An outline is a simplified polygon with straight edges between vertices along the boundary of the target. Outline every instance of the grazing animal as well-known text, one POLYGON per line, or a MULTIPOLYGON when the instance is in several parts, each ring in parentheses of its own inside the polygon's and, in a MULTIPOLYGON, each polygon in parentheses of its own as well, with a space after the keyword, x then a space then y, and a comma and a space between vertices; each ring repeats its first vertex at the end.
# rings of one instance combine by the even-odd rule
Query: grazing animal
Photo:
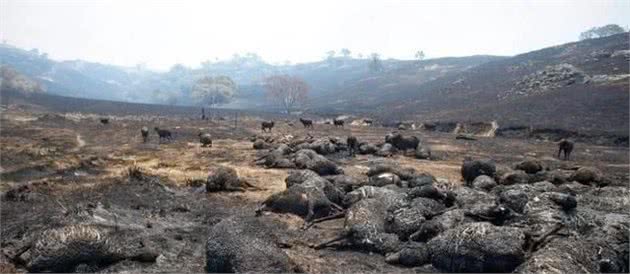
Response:
POLYGON ((354 136, 348 136, 347 139, 347 144, 350 156, 354 156, 356 151, 357 149, 358 151, 358 139, 354 136))
POLYGON ((574 142, 571 141, 566 139, 562 139, 558 144, 559 149, 558 154, 558 158, 560 158, 561 152, 565 151, 564 152, 564 160, 569 160, 570 155, 574 147, 574 142))
POLYGON ((158 127, 155 127, 155 131, 157 132, 159 136, 159 140, 165 139, 172 140, 172 133, 168 130, 159 129, 158 127))
POLYGON ((365 124, 369 126, 371 126, 373 124, 373 120, 371 119, 365 119, 363 120, 364 124, 365 124))
POLYGON ((144 143, 146 143, 148 139, 149 129, 145 126, 141 128, 141 133, 143 140, 144 143))
POLYGON ((344 122, 346 121, 342 120, 333 119, 333 124, 334 122, 335 127, 344 127, 344 122))
POLYGON ((198 135, 200 139, 200 143, 202 144, 202 147, 208 147, 206 146, 212 147, 212 139, 210 134, 208 133, 201 133, 201 131, 198 135))
POLYGON ((399 133, 395 133, 391 134, 391 133, 386 136, 386 143, 389 143, 393 145, 396 149, 403 151, 405 151, 409 149, 416 149, 420 141, 416 136, 411 136, 405 137, 401 134, 399 133))
POLYGON ((302 124, 303 124, 305 128, 313 128, 313 121, 311 120, 301 118, 299 119, 302 124))
POLYGON ((109 123, 109 118, 101 118, 100 121, 103 125, 104 123, 104 125, 109 123))
POLYGON ((265 121, 261 123, 262 127, 262 131, 265 132, 267 128, 270 133, 273 127, 274 127, 275 123, 274 121, 270 121, 270 122, 265 121))

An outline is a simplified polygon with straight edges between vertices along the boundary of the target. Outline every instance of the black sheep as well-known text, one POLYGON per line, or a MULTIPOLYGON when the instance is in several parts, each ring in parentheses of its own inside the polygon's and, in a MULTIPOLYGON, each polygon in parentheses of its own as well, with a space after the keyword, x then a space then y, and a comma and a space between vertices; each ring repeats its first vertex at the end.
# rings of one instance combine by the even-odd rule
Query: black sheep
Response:
POLYGON ((416 136, 411 136, 405 137, 401 134, 399 133, 395 133, 393 134, 388 134, 386 137, 386 143, 390 143, 391 144, 397 149, 403 151, 405 151, 409 149, 416 149, 420 141, 416 136))
POLYGON ((273 127, 274 127, 275 123, 274 121, 268 121, 270 122, 264 121, 260 124, 262 125, 262 130, 264 133, 267 129, 270 133, 273 127))
POLYGON ((198 135, 200 139, 200 143, 202 144, 202 147, 208 147, 206 146, 212 147, 212 139, 210 134, 208 133, 201 133, 201 131, 198 135))
POLYGON ((333 124, 334 122, 335 127, 344 127, 344 122, 346 121, 342 120, 333 119, 333 124))
POLYGON ((299 119, 302 124, 303 124, 305 128, 313 128, 313 121, 311 120, 301 118, 299 119))
POLYGON ((102 118, 101 117, 100 122, 105 125, 109 123, 109 118, 102 118))
POLYGON ((168 130, 159 129, 158 127, 155 127, 155 131, 158 133, 160 141, 163 139, 173 140, 172 139, 172 133, 168 130))
POLYGON ((558 154, 558 158, 560 158, 561 152, 565 151, 564 152, 564 159, 567 160, 568 160, 572 151, 574 146, 574 142, 571 141, 566 139, 562 139, 558 144, 559 149, 558 154))

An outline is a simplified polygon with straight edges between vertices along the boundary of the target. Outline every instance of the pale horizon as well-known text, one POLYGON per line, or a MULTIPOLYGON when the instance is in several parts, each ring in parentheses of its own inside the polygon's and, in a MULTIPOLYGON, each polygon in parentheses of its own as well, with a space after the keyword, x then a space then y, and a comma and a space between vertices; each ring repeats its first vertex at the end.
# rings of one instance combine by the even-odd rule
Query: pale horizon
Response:
POLYGON ((383 58, 412 59, 416 51, 423 50, 427 58, 451 57, 477 55, 499 55, 510 56, 577 40, 579 33, 593 27, 609 24, 630 25, 630 1, 478 1, 474 3, 459 1, 319 1, 136 1, 129 3, 122 1, 32 1, 0 0, 0 39, 12 45, 26 49, 37 48, 56 60, 82 60, 129 67, 142 63, 153 69, 164 70, 178 63, 191 67, 198 67, 203 60, 227 60, 234 54, 256 53, 269 63, 301 63, 323 60, 328 50, 351 49, 353 57, 378 52, 383 58))

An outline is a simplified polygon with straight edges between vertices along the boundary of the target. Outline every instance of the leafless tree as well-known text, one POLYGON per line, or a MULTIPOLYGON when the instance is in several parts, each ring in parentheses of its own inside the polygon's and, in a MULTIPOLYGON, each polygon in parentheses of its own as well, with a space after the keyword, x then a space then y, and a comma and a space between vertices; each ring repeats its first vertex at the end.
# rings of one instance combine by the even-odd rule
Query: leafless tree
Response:
POLYGON ((268 97, 280 103, 283 109, 289 114, 296 106, 305 102, 308 94, 309 88, 306 82, 302 79, 296 76, 282 75, 275 75, 277 76, 272 76, 265 79, 265 87, 268 97))

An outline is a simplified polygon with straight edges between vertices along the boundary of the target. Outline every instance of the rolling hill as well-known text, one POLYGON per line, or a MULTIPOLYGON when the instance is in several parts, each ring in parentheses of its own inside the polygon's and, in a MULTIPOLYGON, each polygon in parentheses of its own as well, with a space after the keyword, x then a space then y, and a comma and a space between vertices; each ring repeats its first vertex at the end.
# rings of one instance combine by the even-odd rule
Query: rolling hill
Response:
POLYGON ((628 33, 570 43, 484 63, 458 73, 451 73, 430 81, 416 85, 399 82, 394 84, 384 85, 375 84, 368 96, 376 92, 378 96, 367 99, 357 94, 361 91, 348 87, 348 98, 362 98, 330 105, 325 108, 340 110, 348 108, 369 113, 377 113, 381 118, 394 120, 403 119, 418 121, 496 121, 503 126, 522 125, 526 126, 560 128, 584 131, 603 131, 627 134, 629 115, 629 72, 630 48, 628 33))

